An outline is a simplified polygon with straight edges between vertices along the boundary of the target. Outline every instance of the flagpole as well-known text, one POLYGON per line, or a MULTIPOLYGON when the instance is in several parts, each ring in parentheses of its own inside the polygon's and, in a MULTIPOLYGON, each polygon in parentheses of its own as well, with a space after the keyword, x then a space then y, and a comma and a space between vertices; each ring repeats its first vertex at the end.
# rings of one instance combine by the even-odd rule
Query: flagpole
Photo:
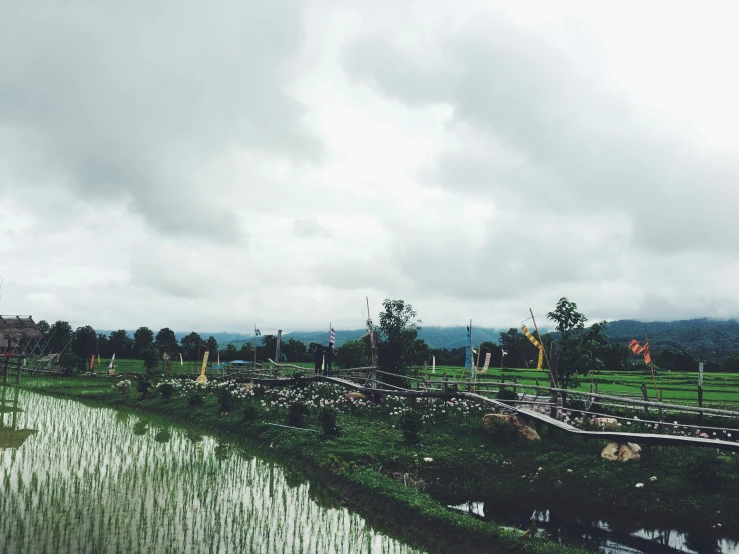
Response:
MULTIPOLYGON (((656 399, 659 403, 659 394, 656 383, 656 380, 653 367, 653 363, 651 360, 651 353, 650 355, 650 363, 649 365, 651 373, 653 380, 653 384, 655 389, 656 399)), ((645 332, 645 343, 647 346, 647 352, 649 352, 648 347, 648 336, 646 330, 645 332)))

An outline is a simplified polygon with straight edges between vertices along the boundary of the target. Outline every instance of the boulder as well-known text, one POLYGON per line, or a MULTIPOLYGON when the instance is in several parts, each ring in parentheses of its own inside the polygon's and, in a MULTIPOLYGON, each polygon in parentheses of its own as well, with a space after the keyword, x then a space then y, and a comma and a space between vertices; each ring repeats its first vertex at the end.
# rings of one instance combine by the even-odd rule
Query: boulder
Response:
POLYGON ((526 440, 534 441, 541 440, 537 432, 532 428, 524 423, 517 417, 513 415, 497 414, 486 414, 483 419, 483 423, 486 431, 493 433, 494 421, 498 420, 506 422, 512 425, 516 432, 516 435, 526 440))
POLYGON ((614 418, 603 417, 599 417, 592 420, 593 424, 601 426, 610 428, 614 428, 618 426, 618 420, 614 418))
POLYGON ((633 443, 625 443, 609 442, 601 452, 601 458, 610 461, 619 461, 624 462, 632 460, 639 460, 640 458, 641 447, 637 444, 633 443))
POLYGON ((364 394, 359 392, 353 391, 346 394, 346 398, 350 399, 351 400, 364 400, 368 397, 364 394))

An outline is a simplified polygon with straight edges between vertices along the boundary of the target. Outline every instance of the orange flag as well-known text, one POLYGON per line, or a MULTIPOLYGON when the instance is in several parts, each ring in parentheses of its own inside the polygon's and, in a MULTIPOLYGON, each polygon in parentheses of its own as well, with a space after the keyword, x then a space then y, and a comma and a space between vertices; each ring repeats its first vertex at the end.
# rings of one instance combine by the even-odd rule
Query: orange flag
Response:
POLYGON ((90 368, 89 366, 90 371, 92 371, 94 367, 95 356, 96 355, 92 354, 90 362, 90 368))
POLYGON ((631 351, 635 354, 639 355, 643 354, 644 356, 645 364, 649 365, 651 362, 651 357, 650 355, 648 341, 646 341, 642 347, 638 341, 634 339, 630 342, 629 347, 631 351))

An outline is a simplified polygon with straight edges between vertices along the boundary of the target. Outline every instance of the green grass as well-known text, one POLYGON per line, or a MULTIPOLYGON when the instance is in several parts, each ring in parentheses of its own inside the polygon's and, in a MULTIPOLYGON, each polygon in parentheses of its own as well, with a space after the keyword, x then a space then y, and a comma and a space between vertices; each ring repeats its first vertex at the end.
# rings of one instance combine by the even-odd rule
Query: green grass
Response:
MULTIPOLYGON (((575 389, 589 392, 591 384, 597 384, 599 393, 629 396, 642 398, 641 385, 645 383, 650 401, 655 399, 654 385, 651 374, 647 369, 642 371, 603 371, 586 376, 581 376, 579 386, 575 389)), ((698 379, 698 372, 658 372, 655 376, 657 389, 662 391, 664 402, 676 402, 697 405, 698 399, 697 385, 698 379)), ((715 404, 739 404, 739 373, 704 373, 703 396, 704 405, 715 404)), ((478 375, 478 381, 512 381, 514 377, 519 384, 535 385, 537 378, 540 386, 547 386, 550 378, 547 370, 541 371, 517 368, 490 368, 486 373, 478 375)), ((465 373, 464 367, 446 366, 437 366, 435 375, 429 370, 429 379, 440 381, 445 373, 450 378, 460 379, 465 373)), ((469 379, 469 371, 464 378, 469 379)))

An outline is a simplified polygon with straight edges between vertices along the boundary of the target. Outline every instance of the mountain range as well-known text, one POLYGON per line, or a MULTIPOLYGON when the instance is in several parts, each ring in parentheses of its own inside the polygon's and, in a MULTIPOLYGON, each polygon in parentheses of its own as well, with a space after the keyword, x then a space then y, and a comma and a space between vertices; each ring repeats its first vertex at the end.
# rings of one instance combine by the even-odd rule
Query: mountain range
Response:
MULTIPOLYGON (((643 342, 646 332, 653 351, 664 349, 684 350, 697 354, 707 354, 733 352, 739 351, 739 322, 735 320, 720 320, 704 318, 666 322, 644 322, 633 320, 618 320, 610 322, 606 331, 611 342, 627 345, 633 338, 643 342)), ((449 327, 425 326, 419 333, 419 337, 427 342, 431 348, 446 348, 450 349, 465 346, 466 326, 449 327)), ((203 339, 213 335, 221 346, 232 343, 238 347, 253 339, 253 334, 215 332, 199 332, 203 339)), ((283 334, 283 340, 296 339, 308 344, 313 341, 328 344, 328 331, 295 331, 283 334)), ((472 338, 474 344, 487 341, 498 343, 499 334, 508 330, 503 328, 493 328, 473 327, 472 338)), ((338 347, 348 341, 357 339, 366 333, 366 329, 336 330, 336 342, 338 347)), ((178 340, 190 332, 175 332, 178 340)), ((542 335, 549 332, 549 328, 540 328, 542 335)))

